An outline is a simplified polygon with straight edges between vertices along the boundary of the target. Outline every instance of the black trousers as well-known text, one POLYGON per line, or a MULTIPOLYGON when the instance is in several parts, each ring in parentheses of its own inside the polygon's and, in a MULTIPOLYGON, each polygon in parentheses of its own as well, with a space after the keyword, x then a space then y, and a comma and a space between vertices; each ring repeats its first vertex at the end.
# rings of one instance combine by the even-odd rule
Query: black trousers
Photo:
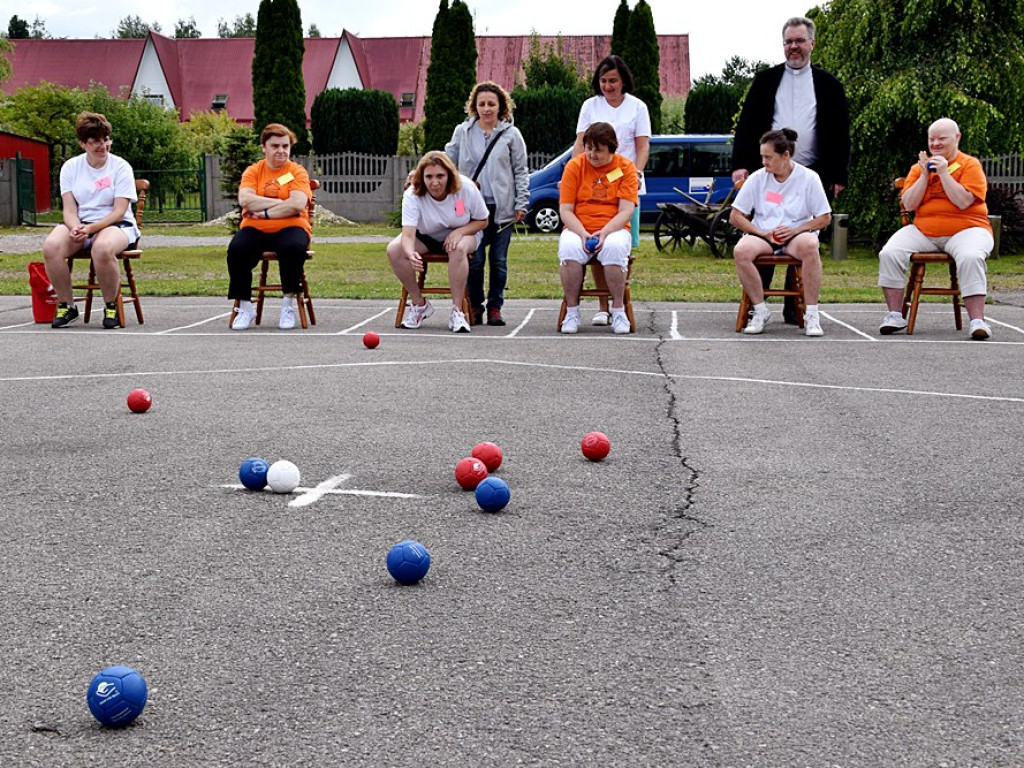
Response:
POLYGON ((227 263, 229 278, 228 299, 233 300, 250 301, 252 293, 252 272, 265 251, 274 251, 277 255, 283 293, 300 293, 302 269, 310 241, 307 231, 301 227, 288 227, 274 233, 264 233, 251 226, 239 230, 230 241, 227 252, 227 263))

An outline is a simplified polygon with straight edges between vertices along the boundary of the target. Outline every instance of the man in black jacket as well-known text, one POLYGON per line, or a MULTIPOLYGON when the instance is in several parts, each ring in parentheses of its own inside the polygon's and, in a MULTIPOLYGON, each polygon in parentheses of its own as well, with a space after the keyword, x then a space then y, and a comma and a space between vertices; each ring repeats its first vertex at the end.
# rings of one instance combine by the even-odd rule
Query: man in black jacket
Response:
MULTIPOLYGON (((797 131, 797 150, 793 159, 818 173, 830 202, 848 183, 850 152, 849 108, 843 85, 831 74, 811 64, 810 59, 815 43, 815 25, 809 18, 795 17, 788 20, 783 26, 783 43, 786 62, 756 74, 746 96, 735 131, 732 161, 734 183, 744 180, 750 172, 761 167, 760 137, 772 129, 791 128, 797 131)), ((791 299, 787 299, 784 315, 787 322, 797 322, 791 299)), ((774 267, 762 269, 762 278, 766 288, 770 286, 774 267)))

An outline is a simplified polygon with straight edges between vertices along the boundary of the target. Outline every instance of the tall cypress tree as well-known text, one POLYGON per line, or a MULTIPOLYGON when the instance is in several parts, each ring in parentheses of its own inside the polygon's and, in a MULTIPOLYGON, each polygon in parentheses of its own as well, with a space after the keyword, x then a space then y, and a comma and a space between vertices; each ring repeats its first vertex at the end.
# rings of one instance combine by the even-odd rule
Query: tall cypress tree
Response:
POLYGON ((305 91, 302 69, 304 43, 300 9, 296 0, 261 0, 258 13, 252 69, 254 128, 258 133, 267 124, 275 122, 284 124, 296 134, 297 140, 293 148, 293 154, 302 155, 309 153, 308 133, 306 128, 305 91))
POLYGON ((645 0, 640 0, 630 15, 624 58, 633 74, 634 84, 634 95, 644 101, 649 110, 653 134, 661 133, 661 108, 662 98, 660 90, 660 50, 651 9, 645 0))
POLYGON ((477 53, 472 16, 464 1, 455 0, 449 8, 447 0, 442 0, 434 22, 431 47, 431 60, 427 74, 427 93, 424 107, 425 117, 425 149, 443 149, 456 125, 465 119, 464 105, 476 81, 476 69, 477 53))
POLYGON ((628 32, 631 13, 626 0, 620 0, 620 3, 616 11, 613 22, 613 29, 610 44, 610 54, 624 56, 628 32))

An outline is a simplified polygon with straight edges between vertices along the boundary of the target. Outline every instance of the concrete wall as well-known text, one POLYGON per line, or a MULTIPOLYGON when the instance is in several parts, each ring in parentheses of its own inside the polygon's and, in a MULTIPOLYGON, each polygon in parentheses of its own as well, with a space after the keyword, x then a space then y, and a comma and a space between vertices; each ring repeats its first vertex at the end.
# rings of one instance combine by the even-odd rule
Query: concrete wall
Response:
POLYGON ((16 180, 16 162, 14 158, 0 158, 0 225, 9 226, 15 226, 19 224, 17 218, 18 214, 16 180))

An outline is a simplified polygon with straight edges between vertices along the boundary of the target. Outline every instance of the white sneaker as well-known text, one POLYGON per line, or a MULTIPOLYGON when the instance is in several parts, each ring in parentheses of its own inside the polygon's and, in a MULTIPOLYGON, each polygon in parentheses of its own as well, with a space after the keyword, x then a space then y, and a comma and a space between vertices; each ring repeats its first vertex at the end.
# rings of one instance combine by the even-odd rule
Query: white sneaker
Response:
POLYGON ((907 321, 900 312, 892 311, 888 311, 879 327, 879 333, 883 335, 890 335, 902 330, 906 329, 908 325, 907 321))
POLYGON ((448 326, 451 331, 457 333, 470 333, 471 329, 463 312, 458 308, 453 306, 451 310, 448 326))
POLYGON ((245 330, 249 328, 255 318, 255 308, 245 309, 239 308, 231 326, 232 330, 245 330))
POLYGON ((612 313, 611 322, 613 333, 618 334, 629 334, 631 331, 631 325, 628 317, 624 311, 620 313, 612 313))
POLYGON ((560 327, 560 332, 564 334, 576 334, 578 331, 580 323, 580 314, 569 313, 571 314, 567 314, 560 327))
POLYGON ((608 326, 611 321, 609 313, 604 311, 599 311, 592 317, 592 326, 608 326))
POLYGON ((804 335, 810 337, 819 337, 825 335, 820 323, 820 315, 816 312, 806 312, 804 316, 804 335))
POLYGON ((402 323, 402 327, 409 329, 417 329, 421 327, 423 321, 430 317, 434 311, 433 307, 427 299, 423 305, 417 305, 411 304, 408 308, 402 323))
POLYGON ((971 338, 975 340, 986 340, 992 337, 992 331, 990 325, 983 319, 972 319, 969 327, 971 338))
POLYGON ((748 334, 761 334, 766 326, 771 320, 771 312, 767 310, 762 313, 755 311, 748 322, 747 326, 743 329, 743 333, 748 334))
POLYGON ((282 304, 280 311, 279 328, 285 330, 294 329, 296 322, 296 310, 294 304, 282 304))

